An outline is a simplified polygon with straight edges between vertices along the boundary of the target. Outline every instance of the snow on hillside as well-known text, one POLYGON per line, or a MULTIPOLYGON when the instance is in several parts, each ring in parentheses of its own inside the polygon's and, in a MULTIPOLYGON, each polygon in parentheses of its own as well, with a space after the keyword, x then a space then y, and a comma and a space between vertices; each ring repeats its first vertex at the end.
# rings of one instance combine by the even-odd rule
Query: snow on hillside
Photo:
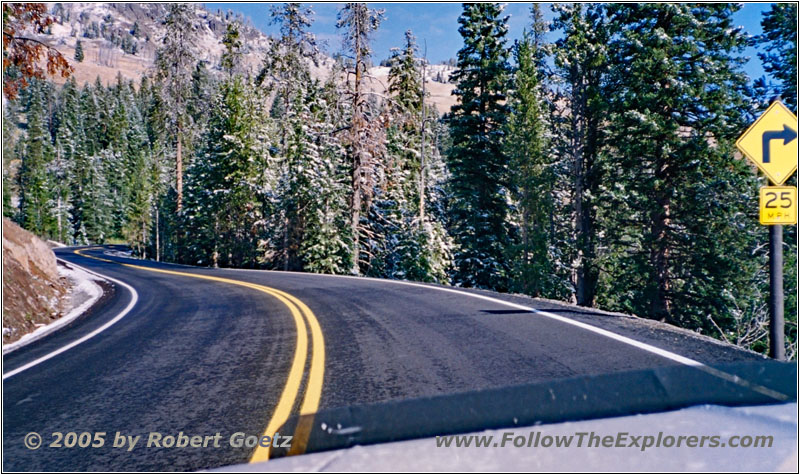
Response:
MULTIPOLYGON (((58 20, 41 39, 54 46, 66 57, 75 68, 75 76, 79 83, 94 81, 98 75, 105 84, 115 81, 118 73, 127 79, 137 80, 151 68, 165 31, 162 21, 167 16, 167 4, 154 3, 50 3, 50 11, 58 20), (74 60, 76 47, 79 40, 84 51, 84 62, 74 60)), ((197 18, 197 57, 212 66, 218 65, 223 49, 221 42, 228 23, 237 21, 242 25, 241 32, 245 44, 244 67, 252 73, 259 68, 270 42, 269 37, 253 27, 246 18, 229 12, 210 12, 198 6, 196 10, 197 18)))
MULTIPOLYGON (((155 3, 50 3, 50 10, 57 20, 51 27, 49 33, 41 38, 61 51, 75 68, 74 75, 79 84, 94 82, 98 76, 105 85, 115 82, 118 75, 136 82, 153 67, 154 60, 165 31, 162 22, 167 14, 167 5, 155 3), (73 60, 78 40, 84 51, 84 62, 73 60)), ((212 67, 218 66, 223 49, 221 40, 229 22, 237 21, 241 24, 244 47, 243 64, 246 71, 254 75, 259 71, 271 41, 268 36, 253 26, 248 18, 230 12, 210 11, 197 6, 198 41, 197 48, 198 57, 212 67)), ((448 112, 455 101, 451 93, 453 86, 447 81, 454 67, 446 65, 428 65, 426 69, 427 88, 430 99, 441 113, 448 112)), ((388 85, 389 67, 378 66, 370 69, 370 90, 383 93, 388 85)), ((317 79, 326 80, 336 62, 328 56, 322 56, 318 65, 310 65, 312 74, 317 79)), ((53 78, 62 83, 62 78, 53 78)))
MULTIPOLYGON (((451 106, 456 103, 456 98, 451 94, 454 86, 449 81, 449 75, 453 72, 454 66, 441 65, 428 65, 426 68, 426 91, 431 102, 436 106, 439 113, 442 114, 450 111, 451 106)), ((371 90, 383 92, 383 88, 388 87, 388 77, 390 68, 385 66, 378 66, 370 69, 369 74, 372 78, 370 84, 371 90)))

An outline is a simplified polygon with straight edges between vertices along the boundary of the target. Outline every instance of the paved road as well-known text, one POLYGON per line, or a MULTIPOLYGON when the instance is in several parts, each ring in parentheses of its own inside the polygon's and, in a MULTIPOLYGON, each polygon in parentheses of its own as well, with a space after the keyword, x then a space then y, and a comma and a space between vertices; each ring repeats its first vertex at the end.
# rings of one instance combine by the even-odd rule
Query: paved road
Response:
POLYGON ((612 315, 520 297, 377 280, 291 273, 197 268, 129 259, 107 253, 114 248, 56 249, 59 258, 126 283, 136 294, 119 284, 93 311, 61 331, 3 357, 3 469, 8 470, 196 470, 263 459, 265 454, 247 447, 231 448, 229 438, 235 431, 258 436, 279 427, 287 415, 353 405, 485 389, 585 375, 602 374, 696 362, 710 364, 760 357, 643 320, 612 315), (151 432, 176 435, 181 431, 188 436, 221 434, 219 448, 146 448, 146 440, 151 432), (102 448, 52 448, 53 432, 102 432, 107 432, 102 448), (111 447, 116 433, 143 436, 132 451, 111 447), (44 436, 44 445, 36 451, 24 448, 25 435, 34 431, 44 436), (94 336, 59 354, 52 353, 94 332, 94 336))

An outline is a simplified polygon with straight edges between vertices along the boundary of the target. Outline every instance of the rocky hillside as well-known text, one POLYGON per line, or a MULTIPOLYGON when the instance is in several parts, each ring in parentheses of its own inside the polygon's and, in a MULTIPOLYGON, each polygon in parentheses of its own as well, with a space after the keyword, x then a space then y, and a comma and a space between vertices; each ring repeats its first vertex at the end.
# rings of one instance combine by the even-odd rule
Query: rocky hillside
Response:
MULTIPOLYGON (((167 13, 167 4, 154 3, 55 3, 50 5, 51 13, 58 19, 43 39, 61 51, 75 68, 75 76, 79 83, 94 81, 99 75, 103 82, 108 83, 115 80, 118 73, 128 79, 138 79, 151 67, 164 32, 162 22, 167 13), (84 62, 73 61, 78 40, 84 51, 84 62)), ((211 12, 197 7, 198 59, 217 65, 222 52, 221 41, 228 22, 238 21, 243 25, 241 33, 245 42, 245 63, 252 68, 258 67, 269 44, 269 38, 251 25, 248 20, 228 12, 211 12)))
MULTIPOLYGON (((167 12, 167 4, 149 3, 53 3, 50 8, 57 21, 41 39, 61 51, 75 68, 74 75, 79 84, 95 81, 98 76, 106 85, 114 82, 120 73, 123 78, 137 80, 151 68, 164 33, 162 22, 167 12), (84 55, 83 62, 73 60, 78 41, 80 40, 84 55)), ((243 57, 244 67, 254 75, 258 72, 270 43, 269 37, 253 26, 250 20, 232 12, 208 11, 199 6, 196 11, 199 42, 198 53, 200 58, 213 67, 218 65, 223 49, 221 41, 229 22, 237 21, 241 24, 245 48, 243 57)), ((432 65, 428 67, 427 86, 431 100, 442 113, 448 111, 454 100, 450 93, 454 87, 446 81, 453 67, 442 65, 432 65)), ((375 67, 370 71, 372 91, 382 93, 388 84, 388 67, 375 67)), ((312 74, 320 79, 327 78, 334 64, 333 58, 323 57, 318 66, 312 68, 312 74)))
POLYGON ((50 323, 55 320, 63 313, 64 297, 68 294, 69 282, 60 276, 54 254, 44 241, 3 217, 2 259, 3 263, 3 310, 2 314, 3 326, 3 343, 12 342, 41 326, 50 323))

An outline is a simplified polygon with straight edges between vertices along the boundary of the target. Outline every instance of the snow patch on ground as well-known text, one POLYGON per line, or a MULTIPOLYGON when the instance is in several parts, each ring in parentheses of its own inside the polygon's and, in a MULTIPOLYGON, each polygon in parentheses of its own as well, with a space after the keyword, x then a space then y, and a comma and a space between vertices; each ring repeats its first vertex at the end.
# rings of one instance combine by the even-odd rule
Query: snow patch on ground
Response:
MULTIPOLYGON (((68 279, 73 284, 68 297, 70 311, 64 316, 49 324, 41 326, 34 331, 25 335, 15 342, 3 345, 2 354, 5 355, 37 340, 63 327, 80 316, 95 304, 103 296, 103 289, 97 283, 105 280, 76 268, 69 268, 59 262, 58 269, 60 276, 68 279)), ((4 334, 7 329, 3 328, 4 334)))

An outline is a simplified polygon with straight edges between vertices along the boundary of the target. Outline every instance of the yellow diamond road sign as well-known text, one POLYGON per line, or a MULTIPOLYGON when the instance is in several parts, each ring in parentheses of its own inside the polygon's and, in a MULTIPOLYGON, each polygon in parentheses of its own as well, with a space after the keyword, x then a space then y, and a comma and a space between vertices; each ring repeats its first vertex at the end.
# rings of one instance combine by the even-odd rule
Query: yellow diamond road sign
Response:
POLYGON ((760 223, 764 225, 793 225, 797 224, 798 209, 797 200, 797 188, 793 186, 765 186, 760 189, 760 223))
POLYGON ((798 120, 796 116, 780 102, 776 101, 758 118, 736 142, 738 149, 760 169, 776 185, 781 185, 796 171, 798 163, 798 140, 797 136, 798 120))

